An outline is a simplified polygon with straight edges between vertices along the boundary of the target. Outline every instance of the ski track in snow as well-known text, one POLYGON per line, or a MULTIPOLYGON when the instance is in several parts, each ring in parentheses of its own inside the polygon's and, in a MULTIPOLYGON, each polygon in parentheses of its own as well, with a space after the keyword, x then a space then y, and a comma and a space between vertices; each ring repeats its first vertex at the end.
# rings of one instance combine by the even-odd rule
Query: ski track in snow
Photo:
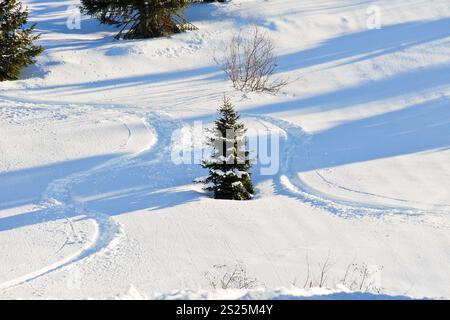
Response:
MULTIPOLYGON (((143 165, 151 173, 156 173, 162 170, 171 170, 172 164, 167 164, 167 156, 170 155, 172 144, 171 135, 174 130, 181 128, 183 122, 176 120, 172 120, 167 116, 148 113, 145 117, 145 125, 155 138, 157 142, 148 145, 136 153, 130 155, 120 156, 88 170, 67 176, 50 183, 42 196, 41 206, 46 209, 46 214, 55 214, 64 217, 68 223, 73 224, 69 216, 81 216, 92 220, 95 224, 95 231, 92 238, 87 246, 58 262, 13 280, 0 284, 0 291, 3 292, 64 268, 68 268, 84 261, 88 261, 107 252, 112 256, 126 236, 123 226, 114 220, 110 215, 87 208, 84 202, 75 200, 70 192, 75 186, 85 182, 91 177, 94 182, 97 175, 107 175, 110 170, 139 165, 143 165)), ((374 205, 336 198, 331 195, 326 195, 317 191, 303 182, 296 171, 292 169, 292 165, 302 156, 307 156, 310 136, 300 127, 287 121, 268 116, 244 113, 243 116, 266 122, 280 129, 285 135, 281 142, 280 173, 273 179, 279 189, 305 203, 345 218, 369 216, 374 217, 380 217, 396 215, 409 216, 422 216, 430 211, 419 210, 412 207, 397 207, 381 205, 374 205)), ((120 120, 128 131, 128 139, 118 150, 125 148, 132 138, 133 133, 124 120, 120 120)), ((138 113, 121 110, 121 111, 138 117, 138 113)), ((78 236, 72 226, 73 236, 76 240, 78 236)), ((164 181, 170 185, 174 181, 164 181)), ((68 240, 58 251, 67 244, 68 240)))
MULTIPOLYGON (((85 181, 92 176, 108 170, 120 167, 132 163, 135 158, 153 148, 152 144, 145 146, 142 150, 130 155, 120 156, 88 170, 76 173, 50 183, 42 196, 41 207, 47 211, 43 214, 49 214, 60 215, 70 224, 73 235, 76 240, 79 236, 75 232, 71 218, 67 216, 69 212, 75 213, 75 216, 82 216, 87 219, 91 219, 95 224, 95 232, 89 244, 80 250, 57 262, 28 274, 6 282, 0 285, 0 291, 3 292, 36 279, 50 273, 72 265, 83 260, 93 258, 93 256, 106 252, 112 252, 125 236, 122 225, 116 222, 107 214, 85 208, 84 203, 77 201, 72 197, 71 192, 74 186, 85 181)), ((126 141, 117 151, 126 148, 132 137, 132 131, 124 120, 120 120, 128 131, 128 137, 126 141)), ((153 117, 149 114, 144 121, 145 125, 150 132, 150 127, 148 119, 153 117)), ((69 241, 69 237, 58 251, 59 252, 69 241)), ((155 139, 159 139, 156 135, 155 139)))
MULTIPOLYGON (((308 146, 311 136, 300 127, 287 121, 264 115, 244 114, 245 116, 270 123, 281 130, 286 134, 281 141, 280 154, 280 172, 278 176, 279 184, 281 188, 301 201, 310 205, 327 211, 331 213, 345 218, 364 217, 408 216, 413 217, 423 217, 431 213, 436 214, 448 213, 444 211, 421 210, 412 206, 398 207, 386 205, 378 205, 341 199, 318 191, 312 187, 303 182, 296 171, 291 169, 293 164, 303 155, 305 159, 309 159, 308 152, 308 146)), ((414 201, 403 200, 401 201, 412 205, 414 201)), ((366 195, 375 196, 369 193, 365 193, 366 195)), ((360 191, 351 190, 355 193, 360 191)))

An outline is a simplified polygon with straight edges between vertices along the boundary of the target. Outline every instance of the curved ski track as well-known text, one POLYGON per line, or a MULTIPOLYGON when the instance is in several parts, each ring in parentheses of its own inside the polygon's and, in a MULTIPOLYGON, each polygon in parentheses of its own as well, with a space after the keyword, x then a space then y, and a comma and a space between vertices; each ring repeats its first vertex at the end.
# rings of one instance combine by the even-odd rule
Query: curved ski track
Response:
MULTIPOLYGON (((346 218, 367 216, 376 217, 381 217, 397 215, 422 217, 426 214, 435 213, 433 214, 446 213, 445 211, 434 211, 418 209, 411 206, 394 206, 365 203, 341 199, 328 194, 324 194, 303 182, 296 171, 292 169, 292 164, 302 160, 298 159, 309 159, 308 148, 311 136, 300 127, 287 121, 264 115, 245 114, 245 116, 269 123, 286 133, 281 142, 280 151, 280 171, 277 177, 277 183, 279 188, 309 205, 323 209, 333 214, 346 218)), ((411 200, 407 203, 413 203, 411 200)))
MULTIPOLYGON (((86 208, 83 202, 78 201, 72 197, 71 191, 74 186, 85 181, 94 175, 113 169, 134 164, 139 161, 139 156, 152 154, 157 160, 163 157, 162 153, 170 146, 170 135, 166 132, 172 132, 177 126, 174 121, 165 120, 161 117, 151 114, 146 114, 144 123, 149 131, 154 131, 154 135, 157 140, 154 146, 151 144, 146 146, 141 150, 133 154, 120 156, 88 170, 76 173, 68 176, 64 178, 55 180, 50 183, 43 194, 39 207, 45 210, 45 214, 53 214, 61 216, 70 224, 72 232, 75 233, 72 221, 66 214, 70 211, 75 216, 82 216, 93 221, 95 225, 95 233, 89 244, 83 248, 59 261, 35 271, 12 280, 0 284, 0 293, 31 281, 50 273, 75 264, 76 263, 107 251, 113 251, 117 245, 125 235, 124 231, 121 225, 105 213, 95 211, 86 208), (158 124, 157 129, 149 124, 158 124)), ((126 122, 120 119, 119 121, 125 126, 128 131, 128 136, 127 140, 119 149, 124 149, 132 137, 132 130, 127 126, 126 122)), ((57 251, 60 251, 66 244, 67 242, 57 251)))
MULTIPOLYGON (((101 254, 106 251, 112 251, 125 235, 122 226, 111 218, 108 214, 87 209, 84 203, 74 199, 71 194, 73 187, 93 176, 112 169, 140 164, 159 170, 155 164, 167 161, 166 156, 171 152, 171 133, 181 127, 181 122, 173 120, 167 117, 150 113, 145 115, 145 124, 149 131, 153 131, 157 140, 155 144, 147 146, 137 153, 117 157, 89 170, 81 172, 53 181, 47 188, 42 197, 42 206, 46 208, 47 214, 58 214, 64 216, 68 211, 92 220, 96 226, 96 231, 89 245, 58 262, 13 280, 0 284, 0 291, 2 292, 33 280, 55 271, 101 254), (146 162, 144 158, 152 160, 146 162)), ((300 158, 308 159, 308 144, 311 137, 302 128, 287 121, 268 116, 243 113, 244 116, 269 123, 286 133, 281 142, 280 151, 280 171, 274 180, 278 188, 305 203, 345 218, 368 216, 390 216, 395 215, 420 216, 431 212, 409 207, 398 207, 383 205, 375 205, 336 198, 331 195, 325 195, 304 183, 292 168, 292 164, 300 158)), ((122 121, 127 128, 129 133, 128 141, 132 137, 132 130, 122 121)), ((65 218, 71 224, 71 218, 65 218)))

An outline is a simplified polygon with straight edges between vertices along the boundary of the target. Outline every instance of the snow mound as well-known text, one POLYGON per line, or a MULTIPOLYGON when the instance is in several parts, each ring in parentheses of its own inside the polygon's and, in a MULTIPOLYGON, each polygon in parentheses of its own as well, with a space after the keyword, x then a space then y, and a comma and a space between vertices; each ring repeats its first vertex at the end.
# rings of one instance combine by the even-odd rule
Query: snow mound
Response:
POLYGON ((115 299, 124 300, 146 300, 150 299, 161 300, 410 300, 414 298, 400 295, 396 296, 383 294, 378 294, 363 292, 353 292, 344 287, 340 287, 335 289, 323 288, 314 288, 306 289, 293 287, 289 288, 282 288, 272 291, 263 288, 257 289, 250 289, 205 290, 193 291, 187 290, 173 291, 169 293, 161 294, 155 294, 153 298, 139 292, 136 287, 131 286, 127 293, 115 297, 115 299))

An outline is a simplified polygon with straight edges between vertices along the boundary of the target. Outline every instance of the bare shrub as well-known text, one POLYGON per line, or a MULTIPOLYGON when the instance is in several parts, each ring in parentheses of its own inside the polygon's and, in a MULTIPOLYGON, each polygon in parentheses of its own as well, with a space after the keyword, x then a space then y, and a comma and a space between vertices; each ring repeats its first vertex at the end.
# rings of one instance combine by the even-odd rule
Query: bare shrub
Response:
POLYGON ((344 286, 353 291, 357 291, 377 293, 381 293, 382 289, 379 285, 374 278, 375 273, 379 272, 384 268, 380 267, 370 267, 364 263, 358 263, 352 262, 347 268, 344 276, 341 282, 344 286))
POLYGON ((209 282, 210 286, 214 289, 249 289, 253 288, 258 285, 257 279, 249 276, 245 267, 240 263, 238 263, 232 267, 225 265, 217 265, 213 266, 215 270, 212 273, 210 272, 205 273, 205 276, 209 282))
MULTIPOLYGON (((337 272, 332 272, 335 265, 329 254, 322 262, 312 265, 307 256, 307 267, 306 278, 303 284, 303 288, 307 289, 314 288, 335 288, 341 285, 352 291, 355 291, 380 294, 383 290, 376 276, 384 268, 379 266, 370 266, 365 263, 360 263, 353 260, 346 268, 344 273, 342 269, 337 272)), ((263 285, 255 278, 250 276, 242 263, 237 263, 233 266, 225 265, 213 265, 213 272, 206 272, 205 277, 212 289, 251 289, 263 285)), ((297 281, 293 280, 292 286, 297 287, 297 281)))
MULTIPOLYGON (((368 292, 373 293, 381 293, 383 289, 376 280, 376 273, 380 272, 384 267, 373 266, 369 266, 365 263, 351 262, 347 267, 343 276, 337 279, 332 277, 332 269, 334 264, 331 260, 329 254, 323 262, 317 264, 317 268, 313 269, 307 256, 307 268, 305 281, 303 285, 304 288, 327 287, 336 287, 339 283, 352 291, 368 292)), ((296 285, 295 280, 292 285, 296 285)))
POLYGON ((329 254, 326 259, 322 262, 318 264, 318 276, 316 277, 311 269, 309 259, 307 256, 307 270, 306 279, 304 283, 304 288, 321 287, 319 288, 326 287, 328 283, 329 274, 333 266, 333 263, 330 258, 329 254))
POLYGON ((275 94, 283 87, 287 84, 286 80, 280 79, 272 80, 275 70, 277 66, 274 51, 274 46, 273 42, 258 26, 254 26, 251 31, 245 33, 241 30, 238 34, 234 35, 223 51, 223 56, 214 59, 222 68, 232 82, 233 86, 238 90, 245 92, 267 92, 275 94))

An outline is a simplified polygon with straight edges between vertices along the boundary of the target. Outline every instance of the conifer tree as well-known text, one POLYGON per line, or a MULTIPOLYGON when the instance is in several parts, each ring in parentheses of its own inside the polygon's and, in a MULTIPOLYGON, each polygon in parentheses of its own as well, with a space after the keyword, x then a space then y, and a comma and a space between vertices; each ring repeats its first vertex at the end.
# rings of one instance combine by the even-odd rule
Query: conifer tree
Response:
POLYGON ((33 45, 33 42, 39 38, 39 35, 33 34, 34 25, 27 28, 24 26, 27 22, 28 16, 27 10, 23 10, 20 1, 16 0, 0 0, 0 81, 11 80, 17 80, 22 69, 35 62, 34 58, 44 50, 41 46, 33 45))
POLYGON ((183 10, 190 4, 192 0, 82 0, 82 11, 99 19, 101 23, 106 24, 113 25, 121 29, 115 38, 134 39, 167 36, 194 28, 182 15, 183 10))
POLYGON ((215 122, 215 127, 210 130, 211 135, 208 139, 208 145, 213 148, 211 156, 203 161, 203 167, 209 169, 209 175, 205 180, 205 189, 214 193, 214 198, 219 199, 246 200, 250 199, 254 192, 250 170, 253 161, 249 157, 249 151, 245 150, 246 142, 245 134, 247 130, 242 122, 239 121, 239 116, 230 101, 225 96, 223 104, 219 110, 219 117, 215 122))

